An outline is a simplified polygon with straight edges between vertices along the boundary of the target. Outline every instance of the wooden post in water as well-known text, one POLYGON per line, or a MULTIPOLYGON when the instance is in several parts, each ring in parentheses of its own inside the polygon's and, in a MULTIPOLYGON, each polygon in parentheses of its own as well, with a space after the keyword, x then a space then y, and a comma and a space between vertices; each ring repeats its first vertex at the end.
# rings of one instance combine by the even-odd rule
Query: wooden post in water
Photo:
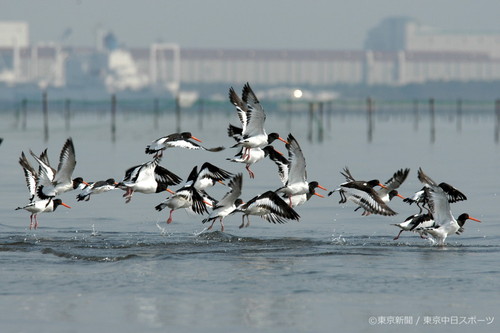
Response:
POLYGON ((66 131, 69 131, 70 129, 70 120, 71 116, 70 107, 71 102, 70 99, 66 99, 65 102, 64 113, 65 123, 65 127, 66 131))
POLYGON ((292 105, 292 100, 291 98, 287 100, 287 127, 290 134, 292 131, 292 109, 293 103, 292 105))
POLYGON ((48 92, 44 91, 42 96, 42 109, 43 113, 44 129, 44 142, 48 142, 49 137, 49 133, 48 114, 48 108, 47 93, 48 92))
POLYGON ((369 143, 371 143, 373 138, 373 102, 371 98, 369 96, 366 101, 367 113, 367 120, 368 124, 367 137, 369 143))
POLYGON ((111 99, 111 139, 113 143, 116 141, 116 95, 114 94, 112 94, 111 99))
POLYGON ((433 143, 435 142, 436 129, 435 128, 435 113, 434 102, 434 98, 430 98, 429 101, 430 122, 430 142, 433 143))
POLYGON ((495 112, 496 116, 495 125, 495 131, 494 133, 495 143, 498 143, 500 138, 500 99, 497 99, 495 102, 495 112))
POLYGON ((327 103, 327 130, 330 131, 331 131, 331 119, 333 111, 333 101, 331 100, 330 99, 327 103))
POLYGON ((461 132, 462 128, 462 101, 463 100, 459 99, 457 101, 457 131, 461 132))
POLYGON ((18 105, 16 105, 14 113, 15 127, 16 129, 19 128, 20 115, 21 109, 20 111, 20 106, 18 105))
POLYGON ((154 102, 153 116, 154 128, 156 130, 158 130, 159 126, 159 99, 155 97, 154 102))
POLYGON ((21 119, 22 117, 21 123, 21 127, 24 132, 27 128, 27 108, 28 100, 25 98, 23 98, 21 104, 21 119))
POLYGON ((309 112, 308 131, 308 141, 311 142, 312 142, 313 136, 313 130, 314 112, 314 104, 313 102, 309 102, 309 112))
POLYGON ((414 122, 414 130, 417 131, 418 131, 419 123, 419 112, 418 107, 419 109, 419 104, 418 100, 415 99, 413 102, 413 106, 414 122))
POLYGON ((198 112, 199 114, 198 123, 198 127, 201 131, 203 129, 204 115, 204 103, 203 99, 200 98, 198 102, 199 104, 198 112))
POLYGON ((324 135, 324 125, 323 127, 324 119, 324 104, 323 102, 319 102, 318 105, 318 114, 319 118, 317 124, 318 122, 318 141, 321 142, 323 141, 324 135))
POLYGON ((176 123, 176 130, 177 132, 181 132, 181 115, 180 98, 179 94, 178 92, 175 98, 175 105, 176 123))

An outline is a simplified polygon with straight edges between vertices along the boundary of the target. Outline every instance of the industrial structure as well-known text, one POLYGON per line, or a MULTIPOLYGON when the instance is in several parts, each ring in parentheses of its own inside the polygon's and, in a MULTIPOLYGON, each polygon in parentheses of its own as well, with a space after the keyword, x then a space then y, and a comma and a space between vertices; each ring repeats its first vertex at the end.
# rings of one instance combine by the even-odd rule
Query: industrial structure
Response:
POLYGON ((26 22, 0 22, 0 82, 8 86, 35 84, 43 88, 48 86, 59 87, 83 86, 87 84, 101 84, 111 91, 151 89, 161 89, 176 92, 182 84, 215 84, 251 82, 262 85, 295 85, 328 86, 340 84, 354 85, 358 84, 400 86, 412 83, 441 82, 495 81, 500 79, 500 32, 468 32, 446 31, 425 26, 410 18, 388 18, 368 32, 363 50, 290 50, 238 49, 206 49, 182 48, 176 43, 154 43, 148 48, 121 49, 112 33, 102 34, 102 47, 69 47, 56 42, 30 44, 29 27, 26 22))

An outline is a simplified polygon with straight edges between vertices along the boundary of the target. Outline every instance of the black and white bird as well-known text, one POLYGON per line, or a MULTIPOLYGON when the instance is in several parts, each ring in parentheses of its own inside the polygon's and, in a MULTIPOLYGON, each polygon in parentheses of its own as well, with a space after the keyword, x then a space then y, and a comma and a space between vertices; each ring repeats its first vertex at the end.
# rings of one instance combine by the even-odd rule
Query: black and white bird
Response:
POLYGON ((249 215, 259 216, 267 221, 275 224, 278 223, 282 224, 288 221, 286 220, 295 220, 299 221, 300 215, 282 199, 280 197, 275 191, 268 191, 253 198, 247 202, 242 204, 233 211, 236 212, 243 212, 242 223, 238 228, 248 227, 250 224, 249 215), (245 225, 245 217, 247 217, 247 222, 245 225))
POLYGON ((167 224, 170 224, 173 220, 172 215, 174 211, 183 208, 189 208, 196 213, 201 215, 208 212, 204 201, 202 195, 198 192, 194 186, 198 175, 197 166, 195 166, 192 170, 187 179, 186 183, 170 197, 165 200, 156 206, 155 207, 156 210, 160 211, 167 207, 170 208, 169 218, 167 220, 167 224))
MULTIPOLYGON (((396 196, 404 200, 406 198, 399 194, 397 190, 402 184, 406 179, 411 169, 405 168, 407 169, 403 169, 397 170, 389 180, 385 182, 383 187, 380 187, 376 192, 382 201, 387 204, 396 196)), ((352 175, 347 167, 346 167, 343 174, 345 175, 348 180, 353 180, 352 175)), ((362 214, 362 215, 366 216, 370 214, 366 209, 362 214)))
POLYGON ((365 212, 389 216, 397 214, 382 200, 374 189, 375 186, 385 187, 377 178, 369 181, 359 180, 354 179, 346 166, 341 174, 345 177, 347 181, 340 184, 340 187, 332 191, 328 194, 329 196, 336 192, 340 193, 340 199, 339 204, 344 204, 349 200, 364 209, 365 212))
MULTIPOLYGON (((363 208, 367 213, 389 216, 396 215, 397 213, 387 206, 380 198, 370 182, 365 185, 355 182, 347 182, 340 184, 339 188, 335 190, 339 192, 341 197, 340 204, 346 203, 348 200, 363 208)), ((373 180, 373 183, 380 182, 377 180, 373 180)), ((377 183, 373 186, 379 185, 377 183)))
POLYGON ((428 188, 425 186, 420 190, 416 192, 415 192, 413 196, 406 198, 402 201, 411 205, 415 203, 419 209, 419 213, 417 214, 422 214, 423 210, 426 209, 428 213, 430 213, 429 202, 429 197, 430 197, 428 188))
POLYGON ((434 225, 429 227, 415 228, 430 235, 435 242, 439 245, 444 245, 447 237, 461 231, 465 223, 468 219, 478 222, 482 222, 481 221, 468 215, 467 213, 461 214, 456 220, 452 214, 450 206, 450 202, 454 202, 467 199, 465 195, 457 189, 448 184, 442 186, 443 183, 438 184, 423 172, 424 171, 420 168, 418 172, 418 179, 429 189, 430 195, 430 202, 429 202, 434 220, 434 225))
POLYGON ((92 194, 98 194, 107 192, 113 190, 117 189, 117 183, 114 178, 109 178, 106 180, 102 180, 94 182, 90 182, 87 186, 83 188, 82 192, 76 195, 77 201, 89 201, 92 194))
POLYGON ((183 180, 173 173, 159 165, 161 158, 156 156, 154 159, 145 163, 130 168, 126 170, 124 178, 120 183, 115 186, 126 191, 123 196, 126 200, 126 203, 130 202, 134 192, 138 192, 146 194, 157 193, 164 191, 171 191, 168 186, 180 184, 179 183, 183 180))
POLYGON ((206 161, 201 167, 194 184, 195 189, 202 195, 204 201, 207 206, 212 207, 216 205, 218 201, 207 193, 206 189, 213 186, 218 183, 225 185, 223 181, 231 177, 232 173, 216 166, 206 161))
POLYGON ((246 164, 246 169, 248 172, 250 178, 255 178, 255 173, 249 168, 254 164, 260 161, 266 157, 275 154, 280 154, 272 145, 268 145, 263 148, 249 148, 249 158, 243 158, 243 150, 246 148, 242 148, 233 158, 227 158, 227 160, 233 162, 246 164))
MULTIPOLYGON (((430 190, 429 186, 425 185, 422 189, 416 192, 411 198, 409 197, 403 200, 410 205, 415 203, 419 209, 419 213, 422 213, 423 209, 425 209, 430 213, 432 209, 431 205, 432 205, 430 198, 430 190)), ((467 196, 452 186, 442 181, 438 186, 443 190, 446 195, 448 199, 449 203, 453 203, 461 201, 467 200, 467 196)))
POLYGON ((169 148, 177 147, 189 149, 200 150, 204 150, 214 152, 220 151, 224 149, 224 147, 206 148, 190 140, 193 140, 201 143, 202 141, 191 134, 191 132, 184 132, 180 133, 173 133, 162 137, 155 140, 150 144, 146 146, 145 153, 148 154, 155 154, 155 157, 162 157, 163 151, 169 148))
POLYGON ((324 198, 324 196, 316 192, 316 188, 320 187, 319 186, 318 182, 314 181, 310 182, 309 183, 309 190, 307 193, 294 195, 291 198, 291 207, 295 207, 301 205, 305 203, 315 195, 319 197, 324 198))
POLYGON ((275 150, 274 151, 270 151, 268 155, 269 159, 274 162, 278 169, 278 175, 282 184, 285 185, 287 182, 289 173, 290 161, 286 158, 283 155, 283 154, 275 150))
POLYGON ((428 213, 423 214, 419 213, 410 216, 400 223, 392 224, 392 225, 396 226, 401 229, 397 235, 392 240, 398 240, 402 232, 407 231, 413 231, 419 233, 422 238, 426 238, 424 236, 425 232, 423 230, 430 227, 434 226, 435 222, 432 214, 428 213))
MULTIPOLYGON (((292 204, 292 197, 296 195, 308 194, 310 190, 310 186, 307 180, 306 163, 304 155, 297 141, 292 134, 288 134, 286 147, 289 155, 288 174, 282 178, 284 185, 276 190, 276 193, 284 193, 288 198, 290 207, 292 204)), ((315 187, 325 190, 327 189, 317 183, 315 187)))
MULTIPOLYGON (((241 133, 236 133, 232 136, 239 142, 232 147, 243 147, 244 149, 242 156, 243 159, 249 159, 251 155, 250 148, 262 148, 270 144, 277 139, 286 143, 284 139, 280 137, 278 133, 272 132, 274 133, 267 134, 264 128, 264 124, 266 119, 266 115, 262 106, 248 83, 246 83, 243 88, 241 99, 231 86, 229 93, 229 98, 231 102, 235 107, 242 126, 241 133)), ((233 126, 233 132, 239 132, 239 129, 233 126)))
POLYGON ((392 198, 396 196, 404 200, 406 198, 399 194, 397 190, 403 183, 407 178, 410 171, 410 168, 400 169, 395 172, 391 178, 384 183, 384 187, 381 187, 377 192, 380 198, 386 203, 392 200, 392 198))
POLYGON ((52 198, 65 192, 79 188, 83 188, 84 185, 89 185, 80 177, 72 179, 71 178, 76 165, 75 150, 72 138, 68 138, 63 146, 60 154, 58 168, 56 170, 49 165, 46 149, 39 157, 31 151, 30 152, 33 157, 39 164, 38 183, 37 194, 42 199, 52 198))
MULTIPOLYGON (((397 195, 397 193, 394 189, 389 191, 378 179, 373 179, 369 181, 361 180, 356 180, 352 175, 349 169, 346 166, 341 173, 346 179, 346 182, 340 184, 340 187, 332 191, 327 195, 331 196, 334 192, 339 192, 340 196, 340 204, 346 203, 348 200, 359 206, 355 210, 355 211, 361 208, 364 209, 362 215, 379 214, 379 215, 390 216, 398 214, 390 208, 387 203, 392 197, 397 195), (379 186, 386 191, 380 192, 375 190, 375 186, 379 186), (379 195, 383 192, 383 196, 379 195)), ((392 177, 387 183, 391 183, 393 179, 392 177)))
POLYGON ((29 203, 22 207, 17 207, 16 210, 23 209, 31 213, 30 218, 30 224, 29 228, 32 229, 32 228, 37 229, 38 227, 38 222, 37 215, 40 213, 49 212, 53 212, 60 205, 71 208, 68 204, 63 203, 61 199, 56 199, 50 198, 46 199, 42 199, 37 196, 36 187, 37 189, 38 174, 34 169, 29 163, 23 151, 22 153, 19 162, 23 169, 28 190, 29 194, 29 203))
POLYGON ((233 177, 230 181, 228 185, 231 189, 224 196, 213 208, 208 217, 201 222, 204 223, 212 221, 212 224, 206 230, 211 230, 215 222, 219 219, 221 226, 221 230, 223 233, 224 229, 223 219, 234 211, 238 207, 243 203, 241 198, 243 177, 241 173, 233 177))
MULTIPOLYGON (((269 154, 269 158, 277 165, 278 169, 278 174, 283 185, 286 185, 288 179, 288 175, 289 171, 290 161, 281 154, 275 151, 275 152, 269 154)), ((309 189, 307 193, 301 194, 292 195, 291 200, 291 207, 295 207, 303 204, 306 202, 314 195, 324 198, 324 196, 316 192, 316 188, 321 187, 317 181, 313 181, 308 183, 308 187, 309 189)), ((286 197, 286 194, 283 195, 286 197)))
POLYGON ((216 166, 206 161, 201 167, 197 175, 196 182, 195 180, 194 186, 198 191, 203 192, 208 188, 213 186, 217 183, 223 184, 223 181, 230 178, 232 175, 232 173, 216 166))

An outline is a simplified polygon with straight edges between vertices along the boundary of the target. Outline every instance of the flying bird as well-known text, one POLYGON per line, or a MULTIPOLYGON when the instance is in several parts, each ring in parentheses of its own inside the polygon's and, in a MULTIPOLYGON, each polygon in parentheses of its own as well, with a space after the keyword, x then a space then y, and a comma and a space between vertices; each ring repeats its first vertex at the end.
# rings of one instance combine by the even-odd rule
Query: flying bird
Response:
POLYGON ((418 179, 429 189, 430 195, 430 205, 434 221, 433 226, 422 228, 421 230, 430 235, 440 245, 444 245, 447 237, 460 231, 460 230, 468 219, 478 222, 482 222, 481 221, 468 215, 467 213, 461 214, 456 220, 451 211, 450 202, 454 202, 467 199, 465 195, 451 185, 447 184, 444 187, 437 183, 424 173, 421 167, 418 172, 418 179))
MULTIPOLYGON (((231 86, 229 93, 229 98, 231 102, 235 107, 242 126, 241 133, 232 136, 238 141, 233 147, 243 147, 244 151, 242 157, 244 159, 249 159, 251 155, 250 148, 262 148, 271 143, 277 139, 283 142, 287 143, 284 139, 280 137, 278 133, 273 132, 268 135, 264 128, 264 123, 266 119, 266 115, 262 106, 248 83, 246 83, 243 88, 241 99, 231 86)), ((230 129, 232 127, 234 132, 239 132, 239 129, 234 126, 230 125, 230 129)))
POLYGON ((403 231, 411 231, 418 232, 423 239, 424 237, 424 233, 426 233, 422 230, 434 226, 435 222, 432 214, 428 213, 423 214, 419 213, 410 216, 400 223, 391 224, 398 227, 401 229, 398 234, 398 235, 393 238, 393 240, 397 240, 400 236, 403 231))
POLYGON ((155 207, 156 210, 160 211, 167 207, 170 208, 169 218, 167 220, 167 224, 170 224, 173 220, 172 215, 175 210, 183 208, 190 208, 196 213, 201 215, 208 212, 205 204, 203 198, 194 186, 198 175, 197 166, 195 166, 190 173, 184 186, 177 190, 173 195, 162 202, 155 207))
POLYGON ((166 190, 171 192, 168 186, 179 184, 182 179, 173 173, 159 165, 161 158, 156 156, 153 160, 147 162, 140 165, 134 166, 126 170, 125 175, 122 181, 115 186, 126 191, 123 196, 126 200, 126 203, 130 202, 134 192, 138 192, 148 194, 161 192, 166 190))
POLYGON ((241 197, 243 177, 241 173, 235 176, 230 180, 229 184, 230 190, 224 196, 213 208, 211 212, 207 218, 201 221, 204 223, 212 221, 212 224, 206 229, 211 230, 215 222, 219 219, 221 226, 221 231, 224 232, 224 227, 223 220, 226 216, 230 214, 238 207, 243 203, 241 197))
POLYGON ((46 150, 39 156, 35 155, 31 150, 30 152, 33 157, 39 164, 38 183, 38 187, 37 191, 38 195, 41 199, 47 199, 74 189, 88 185, 81 177, 71 178, 76 165, 75 150, 73 142, 71 138, 68 138, 63 146, 60 154, 58 168, 56 170, 50 166, 46 150))
POLYGON ((217 204, 217 200, 208 194, 206 190, 207 188, 212 187, 217 183, 225 185, 223 181, 231 177, 232 173, 207 162, 205 162, 201 167, 193 186, 201 195, 203 197, 203 201, 210 207, 212 207, 217 204))
POLYGON ((299 221, 300 215, 282 199, 280 198, 278 194, 273 191, 268 191, 253 198, 252 199, 236 208, 233 212, 243 212, 242 223, 238 228, 248 227, 250 224, 249 215, 259 216, 267 221, 275 224, 278 223, 282 224, 290 220, 295 220, 299 221), (245 225, 245 217, 247 217, 247 222, 245 225))
POLYGON ((230 178, 232 175, 232 173, 216 166, 206 161, 201 167, 199 172, 197 173, 197 177, 195 181, 194 186, 198 191, 203 192, 208 188, 213 186, 217 183, 223 184, 223 181, 230 178))
POLYGON ((269 155, 270 159, 274 154, 280 154, 272 145, 268 145, 263 148, 250 148, 250 153, 248 158, 243 158, 243 153, 244 147, 232 158, 227 158, 230 162, 242 163, 246 164, 246 169, 248 172, 250 178, 255 178, 255 173, 249 168, 254 164, 260 161, 269 155))
POLYGON ((38 198, 36 190, 38 179, 38 174, 34 169, 29 163, 23 151, 22 153, 19 162, 23 170, 29 194, 29 202, 26 206, 18 207, 15 210, 23 209, 31 213, 30 218, 30 231, 32 228, 37 229, 38 227, 38 223, 37 214, 45 212, 53 212, 60 205, 70 208, 67 204, 63 203, 61 199, 56 199, 50 198, 44 199, 38 198))
POLYGON ((346 182, 340 184, 340 187, 332 191, 327 195, 331 196, 334 192, 339 192, 340 196, 339 204, 345 203, 349 200, 364 209, 365 212, 389 216, 395 215, 397 213, 387 206, 374 189, 375 186, 385 187, 377 178, 369 181, 359 180, 355 180, 352 176, 347 166, 341 173, 346 179, 346 182))
POLYGON ((191 134, 191 132, 184 132, 180 133, 173 133, 162 137, 155 140, 150 144, 146 146, 145 153, 148 154, 155 154, 155 157, 162 157, 163 151, 169 148, 177 147, 189 149, 200 150, 204 150, 214 152, 220 151, 224 149, 224 147, 206 148, 190 140, 193 140, 201 143, 202 141, 191 134))
POLYGON ((318 182, 314 181, 310 182, 309 181, 308 187, 309 185, 309 190, 307 193, 294 195, 291 198, 291 207, 295 207, 301 205, 305 203, 311 199, 313 195, 315 195, 319 197, 324 198, 324 196, 316 192, 316 188, 320 187, 319 186, 318 182))
POLYGON ((113 177, 108 179, 89 183, 76 197, 78 201, 89 201, 92 194, 98 194, 106 192, 117 189, 117 183, 113 177))
MULTIPOLYGON (((402 184, 406 179, 411 169, 405 168, 407 169, 403 169, 397 170, 389 180, 385 182, 383 187, 381 186, 376 192, 382 201, 387 204, 396 196, 404 200, 407 199, 400 194, 399 194, 397 190, 402 184)), ((343 170, 349 175, 349 179, 353 179, 347 167, 343 170)), ((362 215, 366 216, 371 214, 367 211, 364 211, 362 215)), ((359 206, 356 210, 360 208, 359 206)))
MULTIPOLYGON (((282 178, 284 185, 276 190, 277 193, 283 193, 288 197, 290 207, 292 204, 292 197, 296 195, 308 194, 310 190, 310 185, 307 181, 306 163, 304 155, 297 141, 292 134, 288 134, 286 147, 289 155, 288 172, 289 173, 282 178)), ((327 189, 317 183, 315 187, 325 190, 327 189)))

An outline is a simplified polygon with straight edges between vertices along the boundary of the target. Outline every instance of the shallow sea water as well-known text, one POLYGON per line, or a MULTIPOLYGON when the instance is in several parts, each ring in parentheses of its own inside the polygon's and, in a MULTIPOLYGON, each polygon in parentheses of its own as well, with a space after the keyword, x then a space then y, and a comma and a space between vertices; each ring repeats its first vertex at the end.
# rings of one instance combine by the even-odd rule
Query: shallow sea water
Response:
MULTIPOLYGON (((212 232, 205 231, 200 216, 181 211, 174 212, 174 223, 165 224, 168 213, 155 211, 153 207, 165 198, 165 194, 135 194, 131 202, 125 205, 120 190, 94 196, 87 202, 76 202, 76 192, 65 193, 60 197, 73 208, 60 207, 52 214, 40 214, 38 230, 29 230, 29 212, 13 210, 27 202, 27 192, 22 171, 17 161, 21 151, 38 153, 48 146, 51 162, 55 164, 65 137, 73 136, 78 162, 74 175, 92 181, 113 177, 121 181, 126 168, 148 161, 143 148, 152 140, 175 131, 175 120, 169 116, 161 117, 160 130, 154 130, 151 117, 128 114, 119 118, 116 143, 111 143, 108 117, 78 116, 72 120, 72 128, 68 133, 61 120, 52 120, 49 142, 44 143, 41 126, 31 117, 26 131, 15 128, 11 115, 3 115, 0 136, 5 139, 1 146, 0 211, 0 321, 3 332, 81 332, 109 330, 115 332, 159 331, 180 332, 327 332, 465 331, 497 332, 500 319, 498 308, 500 241, 499 213, 500 165, 500 146, 493 141, 493 117, 465 115, 463 129, 458 131, 453 120, 447 117, 438 118, 436 124, 436 143, 430 143, 428 121, 424 117, 415 130, 411 117, 377 117, 372 142, 367 142, 366 118, 353 115, 332 117, 323 142, 307 142, 306 117, 294 117, 291 131, 300 143, 306 157, 309 180, 316 180, 331 191, 343 181, 339 171, 348 165, 355 177, 385 181, 399 168, 411 167, 410 176, 399 191, 407 197, 422 187, 415 175, 419 167, 438 182, 444 181, 458 187, 469 199, 451 206, 456 216, 463 212, 480 219, 482 223, 468 222, 462 235, 449 236, 446 247, 437 247, 411 233, 403 233, 398 241, 392 240, 399 230, 390 223, 399 223, 417 210, 396 199, 389 205, 400 214, 393 217, 374 216, 362 217, 352 204, 338 205, 338 196, 315 198, 296 209, 302 220, 277 226, 252 216, 250 228, 238 229, 242 217, 235 215, 225 219, 225 233, 216 223, 212 232)), ((234 173, 244 172, 243 201, 280 185, 274 165, 268 159, 254 166, 255 179, 250 179, 243 166, 224 160, 237 152, 233 148, 217 153, 171 149, 166 152, 161 164, 185 179, 193 166, 208 161, 234 173)), ((194 118, 185 117, 182 126, 204 141, 206 147, 233 144, 224 134, 228 123, 237 123, 236 115, 207 116, 201 130, 194 118)), ((268 111, 267 129, 285 136, 289 131, 284 120, 268 111)), ((227 189, 218 184, 209 193, 220 198, 227 189)), ((287 151, 282 143, 276 143, 277 150, 287 151)))

